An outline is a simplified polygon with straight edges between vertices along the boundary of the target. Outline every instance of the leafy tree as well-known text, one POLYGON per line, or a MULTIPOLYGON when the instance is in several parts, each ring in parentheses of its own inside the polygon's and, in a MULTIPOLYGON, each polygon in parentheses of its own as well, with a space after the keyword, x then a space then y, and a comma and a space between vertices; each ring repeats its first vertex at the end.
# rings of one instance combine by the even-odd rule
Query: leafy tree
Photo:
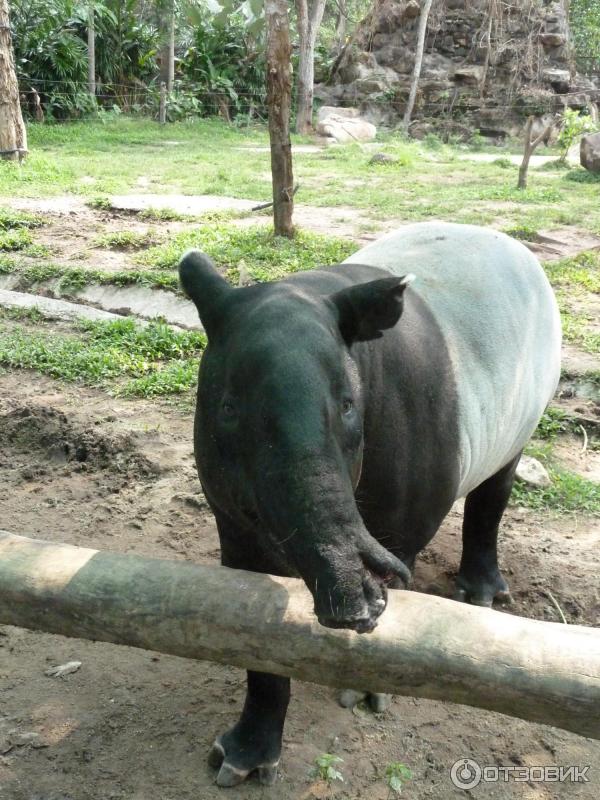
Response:
POLYGON ((559 161, 565 163, 570 148, 578 137, 593 131, 595 127, 591 118, 586 115, 581 115, 579 111, 574 109, 566 108, 563 115, 558 139, 558 143, 561 150, 559 161))
POLYGON ((570 21, 573 40, 579 67, 584 72, 590 72, 600 69, 600 0, 570 0, 570 21))

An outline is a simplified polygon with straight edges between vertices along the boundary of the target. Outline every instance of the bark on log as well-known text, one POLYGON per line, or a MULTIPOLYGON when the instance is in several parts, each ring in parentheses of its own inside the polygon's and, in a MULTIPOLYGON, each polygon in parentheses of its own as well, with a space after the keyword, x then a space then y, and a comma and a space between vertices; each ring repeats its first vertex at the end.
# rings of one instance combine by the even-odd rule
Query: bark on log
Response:
POLYGON ((0 532, 0 622, 62 635, 122 644, 195 659, 204 659, 329 685, 452 701, 559 727, 600 740, 600 631, 591 628, 536 621, 414 592, 390 591, 389 606, 374 633, 367 635, 321 627, 314 617, 311 597, 301 581, 229 569, 105 552, 29 539, 0 532))
POLYGON ((266 52, 267 56, 267 97, 271 159, 274 230, 275 234, 292 238, 294 231, 292 220, 293 210, 293 177, 291 144, 289 127, 290 121, 291 93, 292 82, 291 75, 291 47, 289 33, 289 21, 287 5, 283 0, 265 0, 265 11, 267 34, 266 52))
POLYGON ((27 138, 20 105, 20 98, 16 74, 9 18, 9 5, 7 0, 0 0, 0 158, 11 160, 23 159, 27 152, 27 138))
POLYGON ((325 5, 325 0, 295 0, 299 41, 299 50, 297 88, 296 121, 296 132, 300 134, 309 134, 312 129, 314 78, 314 54, 318 32, 322 21, 325 5))
POLYGON ((420 78, 425 44, 425 39, 430 10, 432 5, 432 0, 424 0, 420 15, 417 38, 417 43, 415 55, 415 63, 411 80, 411 85, 406 107, 402 123, 403 130, 407 133, 410 124, 420 78))

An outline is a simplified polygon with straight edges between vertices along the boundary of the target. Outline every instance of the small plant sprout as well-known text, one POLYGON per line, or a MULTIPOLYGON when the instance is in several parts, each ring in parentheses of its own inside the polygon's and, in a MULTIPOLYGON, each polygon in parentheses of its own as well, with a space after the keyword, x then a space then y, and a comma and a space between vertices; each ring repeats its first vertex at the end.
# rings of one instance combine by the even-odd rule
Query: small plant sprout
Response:
POLYGON ((388 798, 395 796, 399 796, 402 790, 403 782, 412 778, 411 770, 405 765, 399 762, 393 762, 388 764, 385 770, 385 780, 389 790, 388 793, 388 798))
POLYGON ((343 763, 342 757, 327 753, 322 753, 315 760, 315 766, 311 772, 311 777, 325 781, 329 787, 335 781, 344 781, 342 773, 336 768, 338 764, 343 763))

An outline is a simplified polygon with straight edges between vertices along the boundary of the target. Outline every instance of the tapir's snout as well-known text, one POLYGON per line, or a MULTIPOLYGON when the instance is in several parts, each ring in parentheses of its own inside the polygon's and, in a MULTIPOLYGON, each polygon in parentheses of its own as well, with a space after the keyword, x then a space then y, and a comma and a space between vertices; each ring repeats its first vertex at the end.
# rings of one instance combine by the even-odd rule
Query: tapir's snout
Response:
POLYGON ((408 588, 411 578, 410 572, 404 563, 386 550, 367 534, 368 538, 363 541, 363 550, 358 552, 358 558, 349 559, 347 554, 343 564, 329 564, 330 569, 319 579, 307 583, 312 590, 315 603, 315 613, 321 625, 331 628, 354 630, 358 633, 370 633, 375 629, 379 618, 386 608, 388 596, 387 583, 401 584, 408 588), (352 566, 348 569, 349 561, 352 566))

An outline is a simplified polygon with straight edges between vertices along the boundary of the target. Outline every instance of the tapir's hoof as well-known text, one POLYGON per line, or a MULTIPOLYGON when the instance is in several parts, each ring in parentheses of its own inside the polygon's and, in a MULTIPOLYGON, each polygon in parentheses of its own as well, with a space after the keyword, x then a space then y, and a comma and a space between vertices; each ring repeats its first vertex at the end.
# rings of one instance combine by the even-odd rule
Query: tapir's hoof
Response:
POLYGON ((250 768, 243 768, 237 767, 227 761, 225 750, 219 739, 216 739, 209 753, 208 760, 209 765, 214 768, 219 770, 216 780, 217 785, 221 787, 232 787, 240 784, 253 772, 257 772, 260 784, 265 785, 273 785, 277 777, 277 770, 278 762, 267 764, 258 764, 250 768))
POLYGON ((371 709, 376 713, 380 713, 386 710, 389 706, 391 702, 391 695, 382 693, 374 693, 347 689, 340 692, 339 699, 339 704, 345 708, 353 708, 364 699, 366 699, 371 709))
POLYGON ((481 607, 492 607, 494 600, 501 604, 508 604, 512 603, 512 598, 506 582, 500 576, 498 581, 494 583, 482 583, 478 585, 465 585, 465 583, 461 583, 459 578, 453 595, 453 599, 460 602, 464 602, 481 607))

